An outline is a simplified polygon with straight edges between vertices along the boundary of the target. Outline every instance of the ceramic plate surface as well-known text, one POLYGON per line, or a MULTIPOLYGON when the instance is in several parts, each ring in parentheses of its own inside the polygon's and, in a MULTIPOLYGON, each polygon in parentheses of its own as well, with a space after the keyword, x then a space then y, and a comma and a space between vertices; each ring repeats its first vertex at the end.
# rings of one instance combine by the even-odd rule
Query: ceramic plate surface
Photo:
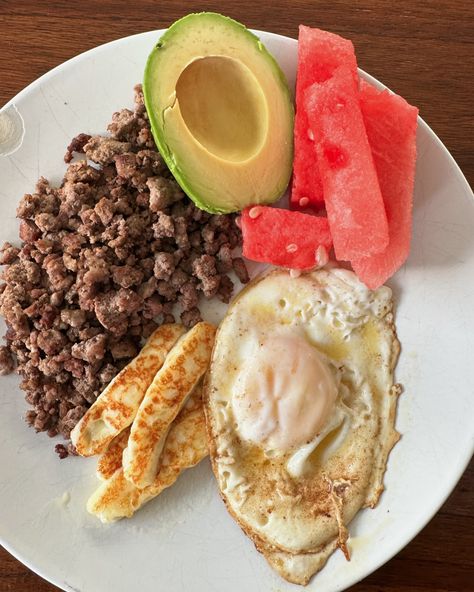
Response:
MULTIPOLYGON (((353 556, 350 563, 337 551, 307 589, 328 592, 343 590, 382 565, 412 539, 439 508, 457 482, 472 455, 474 438, 472 357, 474 349, 474 207, 473 194, 456 163, 429 127, 420 119, 412 249, 410 259, 391 281, 397 305, 396 320, 402 351, 396 374, 405 391, 400 399, 397 426, 403 437, 390 456, 385 482, 387 488, 377 508, 361 512, 350 526, 353 556)), ((87 592, 171 591, 176 592, 284 592, 300 589, 283 581, 269 567, 227 513, 217 491, 208 460, 182 475, 176 485, 146 506, 133 518, 106 527, 85 512, 85 501, 96 486, 95 461, 76 458, 60 461, 53 450, 54 442, 28 428, 22 418, 27 408, 16 376, 0 378, 0 542, 29 567, 64 590, 87 592)), ((21 147, 9 146, 0 157, 0 239, 18 243, 16 206, 24 192, 31 192, 40 174, 58 184, 66 168, 62 160, 67 144, 78 132, 103 133, 114 111, 133 104, 133 85, 140 81, 147 56, 162 32, 156 31, 115 41, 78 56, 43 76, 9 102, 7 116, 23 121, 15 140, 21 147)), ((295 82, 297 41, 263 32, 261 38, 280 63, 293 87, 295 82)), ((220 310, 210 310, 208 320, 217 320, 220 310)))

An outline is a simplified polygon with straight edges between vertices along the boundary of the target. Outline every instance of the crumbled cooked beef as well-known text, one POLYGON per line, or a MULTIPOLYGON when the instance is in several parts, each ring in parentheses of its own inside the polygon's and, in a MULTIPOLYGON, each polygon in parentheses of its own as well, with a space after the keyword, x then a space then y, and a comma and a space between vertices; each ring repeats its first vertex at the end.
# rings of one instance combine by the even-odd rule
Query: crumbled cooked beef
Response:
POLYGON ((26 243, 31 243, 35 241, 40 238, 41 234, 40 230, 33 221, 29 220, 21 220, 19 230, 19 235, 20 239, 26 243))
POLYGON ((103 360, 106 348, 107 336, 102 333, 88 339, 79 343, 74 344, 71 349, 71 353, 73 357, 78 358, 90 363, 99 362, 103 360))
POLYGON ((59 353, 63 349, 66 344, 68 340, 64 333, 61 332, 56 329, 49 329, 38 332, 36 340, 36 345, 48 356, 52 356, 59 353))
POLYGON ((209 299, 217 293, 220 283, 221 277, 217 272, 215 258, 207 254, 205 254, 197 258, 193 263, 193 269, 196 276, 201 282, 201 287, 204 294, 209 299))
POLYGON ((185 312, 189 311, 197 307, 199 299, 198 292, 195 285, 190 281, 188 281, 180 287, 180 294, 178 297, 178 301, 182 308, 185 312))
POLYGON ((63 187, 68 183, 73 184, 68 186, 73 192, 77 189, 79 193, 87 193, 87 189, 91 187, 84 184, 95 184, 101 177, 101 172, 89 165, 84 161, 80 161, 75 163, 70 164, 67 169, 64 176, 64 183, 63 187))
POLYGON ((11 350, 6 346, 0 346, 0 375, 6 375, 12 372, 15 366, 14 361, 11 350))
POLYGON ((182 270, 178 268, 172 274, 170 278, 170 282, 172 286, 176 289, 180 289, 188 282, 189 278, 187 274, 182 270))
MULTIPOLYGON (((63 444, 56 444, 55 446, 55 450, 61 460, 62 459, 66 458, 69 456, 69 452, 67 447, 63 444)), ((68 162, 70 161, 66 160, 66 155, 65 157, 65 161, 68 162)))
POLYGON ((176 266, 175 263, 174 258, 172 253, 160 252, 155 254, 154 276, 159 280, 169 280, 174 271, 176 266))
POLYGON ((153 226, 154 235, 156 239, 167 238, 173 238, 175 233, 175 229, 173 220, 172 216, 166 214, 160 211, 158 213, 158 217, 157 221, 153 226))
POLYGON ((136 155, 139 168, 146 176, 145 183, 145 190, 147 190, 147 181, 149 177, 156 175, 168 175, 169 172, 163 159, 156 149, 151 150, 149 149, 143 149, 138 151, 136 155))
MULTIPOLYGON (((69 163, 74 153, 84 153, 87 158, 68 165, 61 187, 52 187, 45 178, 40 178, 33 193, 24 195, 17 209, 20 225, 21 249, 7 242, 0 251, 0 264, 5 266, 0 291, 0 311, 7 323, 6 346, 0 347, 0 375, 12 371, 16 361, 26 399, 32 407, 25 420, 37 430, 68 439, 71 430, 104 388, 137 353, 142 345, 160 323, 174 323, 174 304, 181 308, 181 322, 189 328, 200 321, 199 298, 216 296, 227 303, 231 296, 234 284, 226 274, 233 269, 242 282, 248 279, 243 261, 232 257, 232 250, 242 240, 233 215, 215 216, 199 209, 186 197, 166 166, 153 141, 140 85, 136 86, 135 111, 125 109, 114 113, 108 129, 110 137, 79 134, 68 147, 65 158, 69 163)), ((56 449, 61 458, 76 453, 71 444, 57 444, 56 449)))
POLYGON ((143 317, 149 319, 153 319, 159 316, 163 311, 163 304, 159 296, 155 295, 150 297, 145 300, 143 310, 143 317))
POLYGON ((85 324, 87 316, 85 311, 78 309, 63 309, 60 314, 61 321, 66 325, 76 328, 81 328, 85 324))
POLYGON ((10 243, 6 242, 0 251, 0 265, 7 265, 13 263, 18 257, 20 249, 13 247, 10 243))
POLYGON ((111 164, 114 160, 115 156, 129 152, 131 148, 131 144, 127 142, 122 142, 114 139, 101 136, 92 136, 84 147, 84 151, 88 159, 89 159, 98 164, 103 165, 111 164))
POLYGON ((139 285, 142 281, 144 276, 144 272, 139 268, 135 267, 131 265, 125 265, 121 266, 112 266, 112 275, 114 283, 124 288, 129 288, 135 285, 139 285))
POLYGON ((95 204, 94 210, 101 222, 104 226, 108 225, 112 219, 114 214, 114 206, 113 202, 105 197, 102 197, 96 205, 95 204))
POLYGON ((114 378, 117 373, 117 369, 112 363, 106 363, 102 368, 98 376, 99 381, 102 385, 106 385, 114 378))
POLYGON ((244 260, 240 257, 236 257, 232 261, 233 268, 238 278, 242 284, 248 283, 250 278, 244 260))
POLYGON ((150 193, 150 197, 149 206, 152 211, 157 212, 161 211, 168 207, 174 203, 180 201, 185 197, 183 192, 175 180, 162 177, 149 177, 146 183, 150 193))
POLYGON ((103 327, 115 335, 124 335, 126 332, 128 323, 127 320, 127 316, 124 312, 120 313, 117 305, 115 293, 111 292, 111 291, 96 297, 94 304, 94 309, 96 317, 103 327))
POLYGON ((117 172, 118 176, 122 178, 128 180, 133 178, 133 176, 137 174, 137 159, 135 153, 126 153, 117 155, 114 159, 117 172))
POLYGON ((119 359, 132 358, 136 356, 138 352, 137 348, 136 343, 130 339, 124 339, 120 341, 111 344, 110 349, 112 356, 115 360, 119 359))
POLYGON ((108 130, 115 139, 122 140, 128 140, 132 131, 137 125, 137 114, 128 109, 123 109, 122 111, 116 112, 112 115, 112 122, 107 127, 108 130))
POLYGON ((209 255, 204 254, 193 262, 193 268, 195 272, 196 277, 202 281, 208 277, 213 276, 217 274, 215 259, 209 255))
POLYGON ((157 286, 157 290, 158 294, 162 296, 167 302, 174 302, 176 299, 177 292, 175 288, 169 282, 165 281, 158 281, 157 286))
POLYGON ((73 157, 74 152, 80 153, 84 153, 84 147, 92 137, 87 134, 81 133, 74 138, 68 146, 66 152, 64 156, 64 160, 66 163, 70 163, 73 157))
POLYGON ((144 96, 142 87, 141 83, 134 86, 134 112, 147 118, 145 106, 144 101, 144 96))
POLYGON ((140 285, 137 292, 144 300, 152 296, 156 292, 157 286, 157 281, 155 277, 150 277, 148 280, 140 285))
POLYGON ((63 259, 60 254, 52 254, 45 256, 43 263, 43 267, 47 274, 50 286, 52 287, 54 291, 61 290, 67 290, 74 282, 74 278, 65 267, 63 259))
POLYGON ((233 289, 233 283, 227 275, 222 275, 219 287, 217 292, 217 296, 221 301, 225 303, 229 303, 232 295, 233 289))
POLYGON ((229 272, 233 269, 232 256, 232 250, 229 244, 225 242, 219 249, 217 253, 216 264, 217 269, 219 273, 224 274, 229 272))
POLYGON ((180 316, 182 322, 185 327, 190 328, 199 323, 202 319, 200 312, 198 308, 193 308, 187 311, 183 311, 180 316))

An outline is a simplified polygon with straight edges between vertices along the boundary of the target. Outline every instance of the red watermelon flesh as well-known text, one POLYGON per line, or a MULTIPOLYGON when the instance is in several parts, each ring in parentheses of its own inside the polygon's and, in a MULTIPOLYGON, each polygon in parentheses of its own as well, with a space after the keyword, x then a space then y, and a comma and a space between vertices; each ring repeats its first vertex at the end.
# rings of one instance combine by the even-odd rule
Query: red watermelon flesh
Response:
POLYGON ((301 25, 299 29, 298 50, 298 63, 296 89, 296 111, 294 129, 294 140, 295 150, 293 168, 293 175, 290 205, 291 209, 302 209, 313 206, 318 207, 324 202, 322 186, 314 149, 314 143, 308 135, 309 126, 308 119, 304 105, 304 93, 308 87, 317 82, 323 82, 332 76, 333 72, 341 65, 345 65, 350 68, 355 80, 357 80, 357 64, 352 42, 332 33, 301 25), (306 204, 300 206, 300 200, 305 197, 309 200, 306 204))
POLYGON ((294 269, 310 269, 316 265, 316 251, 321 244, 328 252, 331 248, 332 242, 327 219, 298 212, 263 206, 256 206, 252 208, 246 208, 242 213, 243 255, 248 259, 294 269), (252 215, 248 214, 253 210, 252 215))
POLYGON ((360 104, 385 206, 389 228, 389 244, 383 252, 365 258, 357 259, 351 261, 354 270, 360 279, 371 289, 375 289, 381 285, 398 270, 408 257, 410 247, 412 208, 416 153, 416 136, 418 109, 410 105, 401 97, 386 91, 380 91, 363 81, 360 92, 360 104))
POLYGON ((327 213, 337 259, 350 261, 384 251, 388 243, 388 227, 384 204, 359 103, 359 92, 351 70, 344 65, 336 70, 331 78, 320 84, 316 83, 306 91, 305 102, 310 128, 316 132, 317 138, 315 142, 316 151, 323 188, 327 213))

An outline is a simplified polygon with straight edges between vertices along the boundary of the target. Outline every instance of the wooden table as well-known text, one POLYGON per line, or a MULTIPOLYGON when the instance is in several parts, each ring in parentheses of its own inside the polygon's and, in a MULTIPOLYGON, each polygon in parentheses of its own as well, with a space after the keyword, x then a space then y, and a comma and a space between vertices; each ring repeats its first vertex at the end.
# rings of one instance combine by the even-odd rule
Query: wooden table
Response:
MULTIPOLYGON (((365 0, 361 1, 333 0, 314 2, 299 0, 242 0, 238 2, 212 1, 196 3, 185 0, 110 0, 73 2, 62 0, 0 0, 0 106, 37 77, 65 60, 97 45, 134 33, 165 27, 184 14, 198 10, 213 10, 226 13, 251 27, 296 37, 298 24, 303 23, 334 31, 352 39, 356 47, 359 65, 419 107, 421 114, 450 150, 472 185, 474 178, 474 123, 472 98, 474 70, 473 50, 474 4, 457 0, 437 0, 423 3, 410 0, 365 0)), ((351 588, 351 592, 474 592, 474 463, 469 468, 453 494, 430 524, 396 557, 361 583, 351 588)), ((4 551, 0 549, 0 592, 44 592, 58 590, 34 574, 4 551)))

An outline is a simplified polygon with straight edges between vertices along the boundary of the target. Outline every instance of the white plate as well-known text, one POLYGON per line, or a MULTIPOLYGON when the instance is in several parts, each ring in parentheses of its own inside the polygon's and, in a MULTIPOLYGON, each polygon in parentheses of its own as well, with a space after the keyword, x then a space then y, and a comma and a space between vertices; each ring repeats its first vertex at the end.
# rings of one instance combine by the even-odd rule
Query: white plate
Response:
MULTIPOLYGON (((399 404, 397 427, 404 436, 390 457, 384 494, 377 509, 362 511, 351 525, 353 557, 349 564, 338 551, 307 588, 321 592, 333 592, 345 589, 382 565, 414 537, 439 508, 457 482, 472 455, 474 436, 473 406, 474 296, 474 204, 472 192, 453 159, 429 127, 420 119, 412 253, 408 263, 391 282, 398 303, 396 321, 403 350, 396 376, 406 387, 399 404)), ((299 589, 279 579, 228 515, 218 495, 208 461, 185 473, 174 487, 149 504, 133 518, 105 528, 85 512, 85 500, 97 484, 94 474, 94 461, 75 458, 59 461, 53 450, 53 442, 44 435, 36 435, 22 420, 26 407, 15 376, 0 380, 0 541, 13 554, 39 574, 65 590, 87 592, 115 591, 230 592, 280 592, 299 589)), ((71 138, 79 132, 103 133, 113 111, 132 104, 132 86, 141 79, 146 57, 161 33, 156 31, 114 41, 74 58, 37 80, 12 100, 26 122, 23 146, 11 156, 0 157, 0 201, 1 239, 17 242, 16 204, 24 192, 30 191, 41 174, 59 183, 64 171, 62 157, 71 138)), ((261 33, 262 40, 279 61, 292 86, 295 83, 297 41, 268 33, 261 33)))

